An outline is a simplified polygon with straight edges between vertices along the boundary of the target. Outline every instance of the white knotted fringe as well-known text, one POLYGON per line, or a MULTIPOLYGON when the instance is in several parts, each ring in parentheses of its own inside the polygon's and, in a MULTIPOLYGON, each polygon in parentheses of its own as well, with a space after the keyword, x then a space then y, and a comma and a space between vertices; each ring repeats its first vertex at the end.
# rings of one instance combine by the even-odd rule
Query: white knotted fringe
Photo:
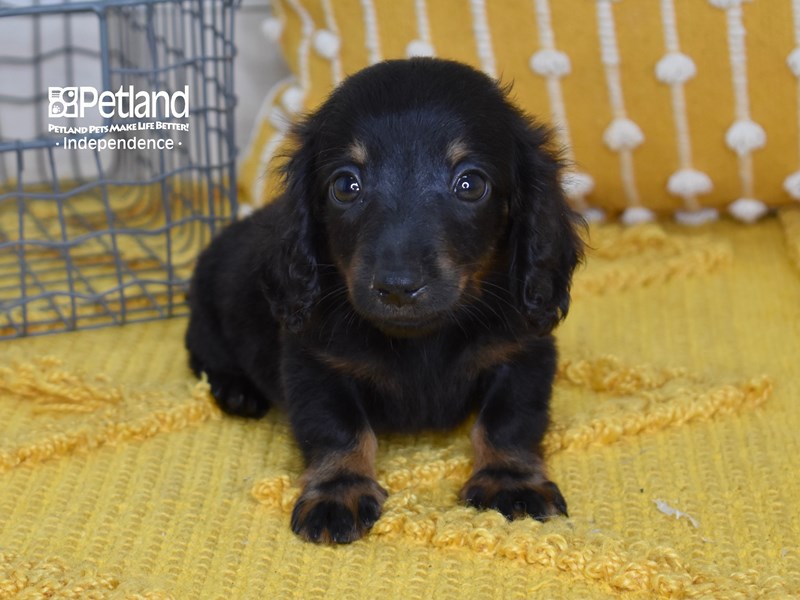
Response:
POLYGON ((255 210, 255 209, 251 204, 247 203, 240 203, 237 208, 237 218, 242 219, 249 217, 255 210))
POLYGON ((724 9, 728 9, 741 6, 744 0, 709 0, 710 4, 718 8, 724 9))
POLYGON ((719 219, 719 211, 714 208, 703 208, 696 210, 683 210, 674 212, 674 217, 677 222, 683 225, 694 226, 699 226, 709 222, 715 221, 719 219))
MULTIPOLYGON (((564 157, 569 164, 576 164, 568 119, 560 80, 571 73, 571 63, 567 54, 556 48, 555 32, 552 24, 549 0, 534 0, 534 6, 540 49, 531 56, 529 66, 534 73, 545 79, 552 120, 555 127, 555 133, 560 146, 564 148, 564 157)), ((589 174, 574 171, 565 174, 562 178, 562 186, 573 208, 579 211, 589 220, 602 220, 606 217, 602 212, 591 208, 586 201, 586 196, 591 193, 594 187, 594 181, 589 174)))
POLYGON ((593 178, 586 173, 575 171, 567 171, 562 175, 560 183, 563 190, 566 195, 571 198, 580 198, 584 197, 592 192, 595 184, 593 178))
POLYGON ((761 201, 754 199, 754 173, 752 152, 766 145, 766 134, 763 128, 750 118, 750 102, 748 88, 746 44, 745 42, 746 32, 743 21, 742 0, 708 0, 710 4, 725 11, 727 28, 729 59, 731 68, 736 120, 728 129, 725 136, 726 144, 738 155, 739 176, 741 183, 741 197, 728 207, 729 212, 738 219, 747 222, 753 222, 766 212, 766 207, 761 201))
POLYGON ((315 50, 319 55, 328 60, 332 60, 337 57, 340 49, 341 43, 339 36, 326 29, 322 29, 315 32, 313 39, 313 45, 315 50))
POLYGON ((677 171, 668 178, 667 189, 671 194, 682 197, 692 197, 697 195, 709 193, 713 187, 712 181, 708 175, 698 170, 691 168, 685 168, 677 171))
POLYGON ((725 139, 727 146, 741 156, 752 153, 753 151, 764 147, 766 143, 766 134, 763 128, 759 125, 751 120, 738 120, 732 124, 726 132, 725 139))
POLYGON ((304 108, 305 92, 300 86, 291 86, 281 95, 281 103, 285 110, 291 114, 296 114, 301 112, 304 108))
POLYGON ((278 42, 282 35, 284 27, 284 21, 274 15, 263 20, 261 24, 261 30, 264 36, 269 40, 273 42, 278 42))
POLYGON ((787 58, 787 64, 790 69, 795 77, 800 78, 800 46, 791 51, 787 58))
POLYGON ((268 118, 270 123, 277 131, 284 132, 288 131, 291 124, 291 119, 279 106, 273 106, 269 113, 268 118))
POLYGON ((637 124, 628 118, 617 118, 612 121, 603 134, 604 143, 611 149, 617 152, 625 150, 632 150, 639 146, 644 140, 644 136, 641 130, 637 124))
POLYGON ((688 56, 679 52, 667 53, 656 65, 656 76, 658 80, 669 85, 682 84, 693 78, 696 74, 696 67, 694 61, 688 56))
POLYGON ((655 74, 657 79, 670 87, 670 92, 677 151, 680 168, 669 177, 666 188, 670 194, 681 197, 685 208, 674 213, 676 221, 686 224, 699 224, 717 216, 718 212, 713 210, 707 211, 701 210, 696 196, 711 192, 713 185, 709 176, 693 168, 692 163, 692 148, 684 87, 685 83, 696 75, 697 69, 692 58, 681 52, 675 11, 674 0, 661 0, 662 27, 666 54, 656 63, 655 74))
POLYGON ((495 58, 493 50, 492 43, 485 2, 484 0, 470 0, 469 4, 472 18, 473 31, 478 55, 482 70, 492 78, 496 78, 497 74, 495 58))
POLYGON ((415 0, 414 7, 417 26, 417 38, 408 43, 406 47, 406 56, 410 58, 417 56, 435 56, 435 50, 432 41, 426 3, 426 0, 415 0))
POLYGON ((639 208, 641 203, 635 180, 635 172, 632 151, 644 141, 644 136, 640 128, 627 116, 623 95, 620 70, 620 59, 611 0, 596 0, 597 24, 600 44, 601 58, 604 68, 607 87, 613 119, 602 136, 607 146, 618 153, 620 162, 620 176, 629 208, 639 208))
POLYGON ((302 37, 297 49, 297 56, 299 84, 303 91, 310 89, 310 77, 309 58, 311 42, 315 29, 313 20, 308 12, 301 4, 298 0, 287 0, 286 4, 293 10, 301 22, 301 31, 302 37))
POLYGON ((380 43, 380 38, 378 28, 378 23, 375 6, 372 0, 361 0, 365 34, 365 45, 368 52, 368 61, 370 65, 380 62, 382 58, 380 43))
POLYGON ((316 52, 321 56, 329 61, 331 65, 331 74, 334 85, 338 84, 344 77, 340 53, 341 45, 341 38, 332 5, 332 0, 322 0, 322 5, 325 21, 325 29, 321 29, 314 34, 313 43, 316 52))
POLYGON ((783 183, 784 190, 795 200, 800 200, 800 171, 797 171, 787 176, 783 183))
POLYGON ((655 220, 655 214, 650 209, 638 206, 640 207, 628 207, 622 214, 621 219, 624 224, 629 226, 634 225, 651 222, 655 220))
POLYGON ((561 78, 571 73, 571 65, 569 57, 563 52, 553 49, 542 49, 533 54, 531 57, 529 65, 532 71, 537 74, 544 77, 554 77, 561 78))
POLYGON ((588 207, 580 211, 580 212, 584 219, 589 223, 601 223, 606 222, 607 216, 603 210, 599 208, 595 207, 588 207))
POLYGON ((417 57, 431 57, 435 56, 435 50, 431 44, 422 40, 412 40, 406 47, 406 55, 408 58, 417 57))
POLYGON ((752 223, 758 220, 767 213, 768 209, 766 205, 759 200, 751 198, 740 198, 728 206, 729 213, 741 221, 748 223, 752 223))
MULTIPOLYGON (((792 6, 795 42, 795 47, 789 54, 786 61, 789 68, 796 79, 796 116, 795 126, 797 133, 798 142, 800 142, 800 0, 792 0, 792 6)), ((796 170, 786 177, 783 183, 784 190, 794 199, 800 201, 800 170, 796 170)), ((800 145, 795 145, 796 156, 796 160, 800 161, 800 145)))

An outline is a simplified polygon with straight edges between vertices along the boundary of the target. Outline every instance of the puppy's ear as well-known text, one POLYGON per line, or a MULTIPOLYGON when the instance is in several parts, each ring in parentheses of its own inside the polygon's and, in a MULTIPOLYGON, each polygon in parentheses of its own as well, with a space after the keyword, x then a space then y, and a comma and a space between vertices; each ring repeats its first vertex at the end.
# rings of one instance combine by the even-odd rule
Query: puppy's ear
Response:
POLYGON ((297 148, 289 157, 282 169, 285 185, 284 196, 276 200, 275 211, 269 214, 273 222, 267 227, 280 242, 270 242, 271 252, 263 253, 267 257, 261 269, 261 287, 269 302, 273 316, 289 330, 295 332, 302 330, 320 293, 318 266, 318 235, 314 212, 314 173, 315 153, 311 123, 305 122, 295 127, 294 132, 297 148))
POLYGON ((561 162, 548 148, 550 131, 521 118, 516 128, 515 163, 515 189, 510 206, 511 228, 511 287, 522 311, 534 329, 542 335, 548 334, 567 314, 570 303, 570 289, 572 274, 583 255, 583 243, 576 229, 584 222, 568 205, 559 181, 561 162))

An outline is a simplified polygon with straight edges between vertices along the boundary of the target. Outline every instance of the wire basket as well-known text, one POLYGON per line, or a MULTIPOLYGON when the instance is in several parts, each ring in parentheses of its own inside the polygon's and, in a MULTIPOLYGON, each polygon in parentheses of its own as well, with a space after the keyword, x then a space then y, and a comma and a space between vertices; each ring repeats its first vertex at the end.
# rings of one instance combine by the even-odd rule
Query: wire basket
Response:
POLYGON ((217 230, 236 215, 233 67, 235 52, 233 19, 238 0, 136 0, 11 2, 0 0, 0 115, 0 339, 153 319, 187 314, 185 291, 195 258, 217 230))

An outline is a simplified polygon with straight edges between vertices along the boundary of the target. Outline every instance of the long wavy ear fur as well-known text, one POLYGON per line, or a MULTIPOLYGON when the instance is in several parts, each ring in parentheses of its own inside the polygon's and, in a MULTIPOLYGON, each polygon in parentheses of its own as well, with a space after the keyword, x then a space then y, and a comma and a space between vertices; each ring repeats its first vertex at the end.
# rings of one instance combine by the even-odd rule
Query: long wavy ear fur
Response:
POLYGON ((273 316, 290 331, 295 332, 302 330, 320 293, 318 266, 318 243, 313 210, 314 191, 313 187, 314 153, 310 123, 302 123, 293 130, 299 146, 283 167, 285 186, 284 196, 276 200, 275 211, 270 211, 270 218, 275 220, 268 228, 273 234, 280 237, 280 241, 270 243, 272 251, 262 267, 262 288, 269 302, 273 316))
POLYGON ((576 229, 583 223, 583 219, 568 206, 559 181, 559 175, 562 165, 558 158, 548 149, 549 133, 547 129, 521 118, 516 129, 515 191, 511 203, 511 274, 512 290, 523 313, 533 328, 543 335, 549 334, 568 313, 570 302, 570 288, 573 271, 583 256, 583 243, 576 229))

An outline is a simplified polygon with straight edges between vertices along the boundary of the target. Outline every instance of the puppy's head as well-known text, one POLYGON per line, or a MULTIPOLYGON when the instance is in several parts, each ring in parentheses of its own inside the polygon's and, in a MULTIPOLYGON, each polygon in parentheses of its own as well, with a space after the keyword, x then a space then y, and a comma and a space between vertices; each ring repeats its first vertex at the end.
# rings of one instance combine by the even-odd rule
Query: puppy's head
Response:
POLYGON ((566 204, 558 182, 559 163, 546 148, 547 134, 519 112, 493 80, 466 65, 444 60, 416 59, 380 63, 345 80, 319 109, 294 129, 299 146, 286 165, 290 233, 279 269, 294 275, 295 298, 286 298, 293 307, 290 328, 300 328, 320 292, 317 269, 321 263, 333 264, 346 284, 348 300, 357 313, 388 334, 402 336, 419 335, 431 331, 480 300, 484 279, 490 274, 504 273, 492 294, 505 296, 539 333, 548 333, 568 311, 570 277, 582 251, 580 241, 573 228, 575 217, 566 204))

